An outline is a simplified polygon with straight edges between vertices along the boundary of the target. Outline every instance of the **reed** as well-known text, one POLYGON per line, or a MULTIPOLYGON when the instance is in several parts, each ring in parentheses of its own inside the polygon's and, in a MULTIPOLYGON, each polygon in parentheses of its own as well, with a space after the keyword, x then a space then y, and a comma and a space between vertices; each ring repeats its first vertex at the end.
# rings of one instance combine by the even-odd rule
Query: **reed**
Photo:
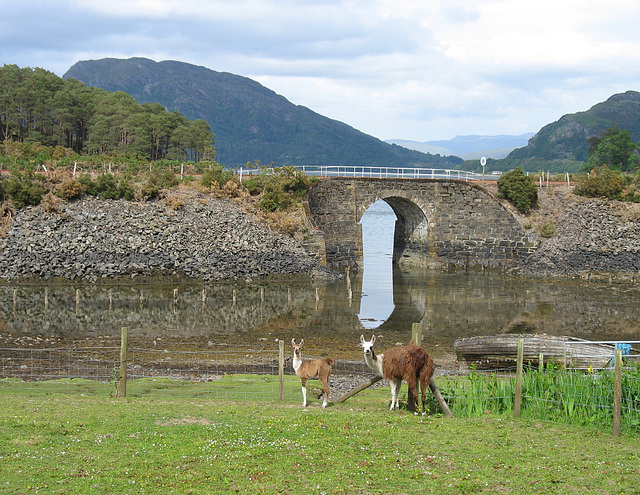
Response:
MULTIPOLYGON (((581 372, 565 370, 551 363, 542 370, 532 368, 524 371, 522 388, 522 415, 529 418, 535 418, 597 428, 607 428, 611 427, 614 389, 614 374, 612 370, 581 372)), ((466 376, 448 377, 439 379, 439 386, 455 416, 462 417, 474 417, 489 413, 513 413, 515 380, 512 376, 495 373, 482 373, 473 371, 466 376)), ((622 419, 627 431, 637 433, 640 429, 640 365, 626 362, 622 383, 622 419)))

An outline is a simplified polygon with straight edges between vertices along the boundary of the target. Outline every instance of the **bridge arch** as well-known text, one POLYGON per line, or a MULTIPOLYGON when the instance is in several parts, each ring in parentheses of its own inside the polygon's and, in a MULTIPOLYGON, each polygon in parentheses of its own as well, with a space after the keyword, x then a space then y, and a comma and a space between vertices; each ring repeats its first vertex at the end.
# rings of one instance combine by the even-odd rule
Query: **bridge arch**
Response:
MULTIPOLYGON (((429 225, 429 221, 427 217, 427 212, 418 204, 411 199, 404 196, 396 195, 391 195, 378 199, 386 202, 392 209, 396 217, 394 232, 393 257, 393 262, 398 263, 403 256, 409 256, 405 253, 413 252, 412 246, 424 245, 428 242, 429 225)), ((363 211, 358 216, 357 221, 360 222, 363 214, 373 204, 379 200, 366 204, 361 205, 363 211)))
POLYGON ((314 243, 318 257, 330 267, 337 268, 348 266, 362 267, 362 228, 359 222, 365 211, 378 200, 384 200, 391 206, 397 217, 394 234, 394 262, 401 264, 435 266, 451 265, 462 266, 505 266, 532 253, 537 247, 537 241, 531 239, 512 214, 498 201, 478 185, 465 181, 420 179, 332 178, 319 181, 310 187, 305 200, 305 210, 310 224, 315 228, 314 243))

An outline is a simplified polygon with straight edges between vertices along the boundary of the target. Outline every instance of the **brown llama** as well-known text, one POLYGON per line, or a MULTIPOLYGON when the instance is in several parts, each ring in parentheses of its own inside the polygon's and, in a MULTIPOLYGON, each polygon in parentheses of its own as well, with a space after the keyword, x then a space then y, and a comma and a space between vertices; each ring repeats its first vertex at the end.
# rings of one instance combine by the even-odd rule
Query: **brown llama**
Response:
POLYGON ((422 410, 424 415, 426 408, 426 391, 434 372, 435 367, 432 359, 426 350, 416 345, 412 341, 409 345, 390 348, 382 354, 376 355, 373 349, 375 341, 375 336, 367 342, 362 334, 360 339, 364 352, 365 363, 380 376, 390 381, 392 397, 390 410, 399 409, 399 392, 402 380, 406 382, 413 395, 414 404, 414 410, 417 411, 417 382, 419 381, 421 390, 422 410))
POLYGON ((301 379, 303 402, 302 407, 306 407, 307 403, 306 394, 306 383, 308 379, 319 379, 323 386, 324 394, 322 407, 326 407, 328 400, 330 390, 328 381, 334 361, 331 357, 311 360, 303 361, 301 357, 301 349, 305 340, 302 339, 300 344, 296 344, 294 339, 292 339, 293 353, 293 358, 292 365, 296 374, 301 379))

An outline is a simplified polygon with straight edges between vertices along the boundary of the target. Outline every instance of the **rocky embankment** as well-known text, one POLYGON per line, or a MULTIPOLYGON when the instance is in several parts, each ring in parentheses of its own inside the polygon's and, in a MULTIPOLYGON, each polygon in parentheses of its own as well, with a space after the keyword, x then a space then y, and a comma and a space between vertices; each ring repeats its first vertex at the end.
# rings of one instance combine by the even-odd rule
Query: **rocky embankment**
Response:
POLYGON ((534 223, 538 228, 545 224, 555 226, 555 234, 547 238, 542 238, 539 249, 517 266, 517 270, 524 275, 543 276, 577 277, 586 278, 604 276, 624 280, 637 281, 640 271, 640 204, 618 202, 609 200, 578 197, 570 193, 565 185, 548 189, 542 187, 539 197, 539 207, 529 217, 522 219, 524 225, 534 223))
POLYGON ((307 274, 312 277, 331 278, 338 276, 310 258, 299 244, 288 236, 275 234, 232 201, 193 194, 180 198, 179 202, 158 201, 141 203, 90 199, 60 204, 58 212, 45 212, 42 207, 28 207, 17 211, 10 227, 0 242, 0 280, 13 281, 28 279, 82 281, 92 283, 104 280, 167 277, 213 281, 226 279, 241 280, 273 275, 307 274))
MULTIPOLYGON (((90 282, 156 278, 196 279, 204 281, 245 280, 263 276, 304 274, 319 278, 336 278, 338 274, 323 267, 309 257, 299 243, 287 236, 275 234, 233 201, 194 193, 172 201, 165 200, 141 203, 90 199, 60 204, 58 212, 47 212, 41 207, 29 207, 17 211, 4 237, 0 237, 0 280, 17 281, 31 278, 39 280, 64 280, 90 282)), ((576 197, 570 193, 565 185, 540 190, 539 208, 521 219, 523 226, 539 230, 543 224, 555 226, 555 235, 541 239, 539 250, 511 270, 516 273, 530 276, 589 277, 602 275, 636 281, 640 276, 640 205, 620 202, 576 197)))

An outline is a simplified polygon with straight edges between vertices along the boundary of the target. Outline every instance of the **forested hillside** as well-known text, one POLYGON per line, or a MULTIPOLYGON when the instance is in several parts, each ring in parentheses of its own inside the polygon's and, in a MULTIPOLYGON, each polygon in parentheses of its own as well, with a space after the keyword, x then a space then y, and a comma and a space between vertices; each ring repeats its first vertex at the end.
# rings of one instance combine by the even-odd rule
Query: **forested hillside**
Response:
POLYGON ((597 104, 587 111, 565 115, 558 120, 543 127, 529 142, 527 146, 513 151, 506 158, 495 163, 494 170, 509 170, 516 166, 520 166, 525 170, 536 172, 543 169, 553 172, 578 171, 587 160, 590 146, 589 139, 595 136, 599 136, 612 127, 628 131, 633 142, 640 142, 640 93, 636 91, 628 91, 624 93, 613 95, 605 101, 597 104))
POLYGON ((215 159, 213 135, 207 122, 203 120, 190 121, 177 111, 169 112, 159 103, 138 104, 133 97, 123 92, 111 92, 96 88, 91 88, 74 79, 65 80, 43 69, 20 68, 14 65, 4 65, 0 70, 0 142, 35 143, 50 147, 58 147, 78 153, 109 155, 118 154, 150 160, 173 159, 215 159))
POLYGON ((145 58, 92 60, 77 62, 63 77, 75 78, 89 85, 111 91, 121 90, 131 95, 140 103, 158 102, 171 111, 176 110, 190 119, 206 119, 215 135, 219 162, 227 166, 241 165, 258 160, 262 165, 318 165, 413 166, 453 168, 464 162, 461 158, 426 154, 387 143, 359 131, 343 123, 320 115, 305 107, 296 105, 255 81, 245 77, 176 61, 155 62, 145 58))

